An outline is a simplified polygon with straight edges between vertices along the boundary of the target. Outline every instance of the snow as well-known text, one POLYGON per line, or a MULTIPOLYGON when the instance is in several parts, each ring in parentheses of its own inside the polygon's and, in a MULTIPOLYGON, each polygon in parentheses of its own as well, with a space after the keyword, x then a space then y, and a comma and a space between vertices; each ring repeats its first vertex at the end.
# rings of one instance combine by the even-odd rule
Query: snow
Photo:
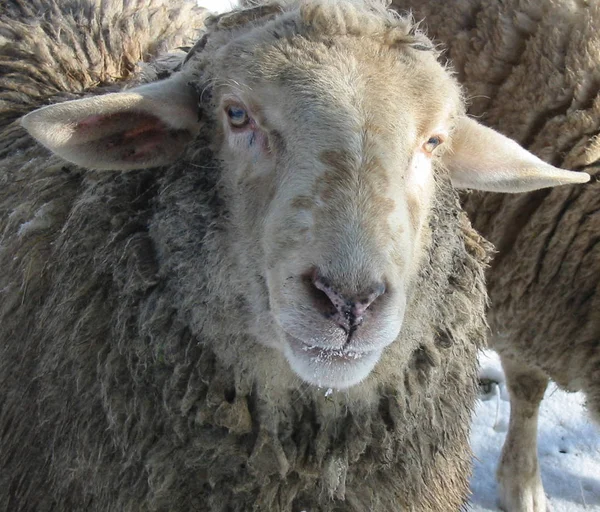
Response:
MULTIPOLYGON (((544 486, 553 512, 600 511, 600 428, 592 423, 585 410, 583 393, 565 393, 551 383, 541 404, 538 435, 538 452, 544 486)), ((471 484, 473 494, 471 511, 476 512, 495 512, 499 510, 496 504, 495 471, 508 426, 510 408, 502 370, 498 357, 494 352, 485 351, 480 358, 482 376, 498 383, 490 385, 492 391, 478 402, 475 413, 471 440, 475 454, 474 473, 471 484)), ((198 0, 198 4, 214 12, 224 12, 238 3, 232 0, 198 0)))
MULTIPOLYGON (((545 491, 554 512, 600 511, 600 428, 592 423, 585 408, 585 399, 583 393, 566 393, 557 388, 555 384, 550 383, 541 406, 538 433, 538 454, 545 491)), ((472 493, 472 511, 497 511, 495 471, 508 426, 510 408, 502 370, 498 356, 493 351, 486 351, 480 357, 481 377, 500 383, 491 387, 491 391, 478 402, 475 412, 471 440, 475 454, 474 473, 471 483, 472 493)))
POLYGON ((212 12, 217 13, 223 12, 229 10, 238 4, 238 2, 234 0, 198 0, 198 5, 207 9, 212 12))

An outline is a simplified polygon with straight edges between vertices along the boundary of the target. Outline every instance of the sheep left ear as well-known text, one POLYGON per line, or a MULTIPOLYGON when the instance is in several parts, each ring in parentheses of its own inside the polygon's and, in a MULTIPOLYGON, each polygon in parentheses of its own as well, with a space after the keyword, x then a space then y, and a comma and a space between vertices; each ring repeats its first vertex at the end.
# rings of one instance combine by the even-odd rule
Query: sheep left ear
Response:
POLYGON ((452 182, 455 187, 497 192, 516 193, 567 184, 584 183, 590 180, 588 173, 563 170, 546 163, 509 138, 466 117, 461 117, 453 132, 450 147, 442 157, 443 163, 449 169, 452 182))
POLYGON ((89 169, 108 170, 126 170, 157 167, 171 163, 182 154, 187 144, 193 139, 200 129, 198 118, 198 96, 182 76, 175 75, 169 79, 141 86, 127 91, 60 103, 41 108, 28 114, 21 119, 22 126, 36 139, 53 152, 64 159, 89 169))

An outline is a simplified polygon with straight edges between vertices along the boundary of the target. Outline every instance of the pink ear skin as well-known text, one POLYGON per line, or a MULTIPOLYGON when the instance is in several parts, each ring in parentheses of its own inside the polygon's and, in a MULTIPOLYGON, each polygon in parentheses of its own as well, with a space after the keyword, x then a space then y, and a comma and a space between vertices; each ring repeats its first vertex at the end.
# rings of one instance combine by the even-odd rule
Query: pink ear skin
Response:
POLYGON ((88 118, 76 124, 77 129, 85 129, 89 127, 93 127, 102 124, 102 122, 107 120, 111 116, 107 116, 95 115, 88 118))
POLYGON ((141 163, 154 160, 171 151, 174 146, 179 146, 191 140, 190 132, 183 130, 178 130, 170 127, 153 115, 140 112, 124 112, 104 115, 94 115, 84 119, 75 124, 73 128, 73 137, 83 144, 94 144, 98 149, 102 148, 110 153, 121 162, 130 164, 141 163))
POLYGON ((159 152, 165 144, 181 137, 185 132, 178 130, 169 129, 167 125, 151 114, 127 112, 105 115, 95 115, 78 122, 75 126, 75 131, 81 139, 87 139, 86 135, 94 135, 96 143, 108 150, 118 151, 122 160, 126 162, 133 162, 146 160, 154 154, 159 152))

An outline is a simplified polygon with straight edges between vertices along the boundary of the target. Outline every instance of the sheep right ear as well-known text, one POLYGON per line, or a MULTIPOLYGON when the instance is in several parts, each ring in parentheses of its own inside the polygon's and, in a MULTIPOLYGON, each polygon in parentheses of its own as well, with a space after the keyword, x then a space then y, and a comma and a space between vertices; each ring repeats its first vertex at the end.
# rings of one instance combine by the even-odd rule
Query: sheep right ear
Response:
POLYGON ((513 193, 530 191, 542 188, 568 184, 584 183, 590 180, 590 175, 584 172, 575 172, 557 168, 544 162, 512 140, 490 128, 486 127, 471 119, 464 117, 458 120, 452 138, 452 146, 441 158, 450 172, 452 183, 457 188, 468 188, 476 190, 513 193))
POLYGON ((66 160, 89 169, 116 170, 127 170, 161 166, 171 163, 181 154, 187 143, 191 141, 199 130, 197 94, 179 75, 166 80, 145 85, 124 92, 65 102, 45 107, 27 114, 21 121, 23 127, 43 145, 66 160))

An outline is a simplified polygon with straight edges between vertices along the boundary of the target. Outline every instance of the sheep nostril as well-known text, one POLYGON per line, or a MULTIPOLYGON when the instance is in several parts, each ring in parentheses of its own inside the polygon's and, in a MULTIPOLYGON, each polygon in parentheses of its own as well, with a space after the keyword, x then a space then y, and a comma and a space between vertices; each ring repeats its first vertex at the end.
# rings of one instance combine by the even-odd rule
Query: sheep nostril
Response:
POLYGON ((363 316, 365 312, 373 303, 376 299, 385 293, 386 289, 384 283, 376 283, 370 286, 366 287, 368 291, 359 295, 353 296, 346 296, 338 291, 331 281, 321 275, 315 270, 312 275, 313 296, 318 298, 316 305, 325 316, 335 321, 348 332, 353 331, 363 323, 363 316))
POLYGON ((312 276, 308 275, 303 277, 304 284, 309 295, 312 307, 324 315, 324 317, 328 319, 333 319, 338 314, 338 310, 334 306, 326 293, 315 286, 312 276))

